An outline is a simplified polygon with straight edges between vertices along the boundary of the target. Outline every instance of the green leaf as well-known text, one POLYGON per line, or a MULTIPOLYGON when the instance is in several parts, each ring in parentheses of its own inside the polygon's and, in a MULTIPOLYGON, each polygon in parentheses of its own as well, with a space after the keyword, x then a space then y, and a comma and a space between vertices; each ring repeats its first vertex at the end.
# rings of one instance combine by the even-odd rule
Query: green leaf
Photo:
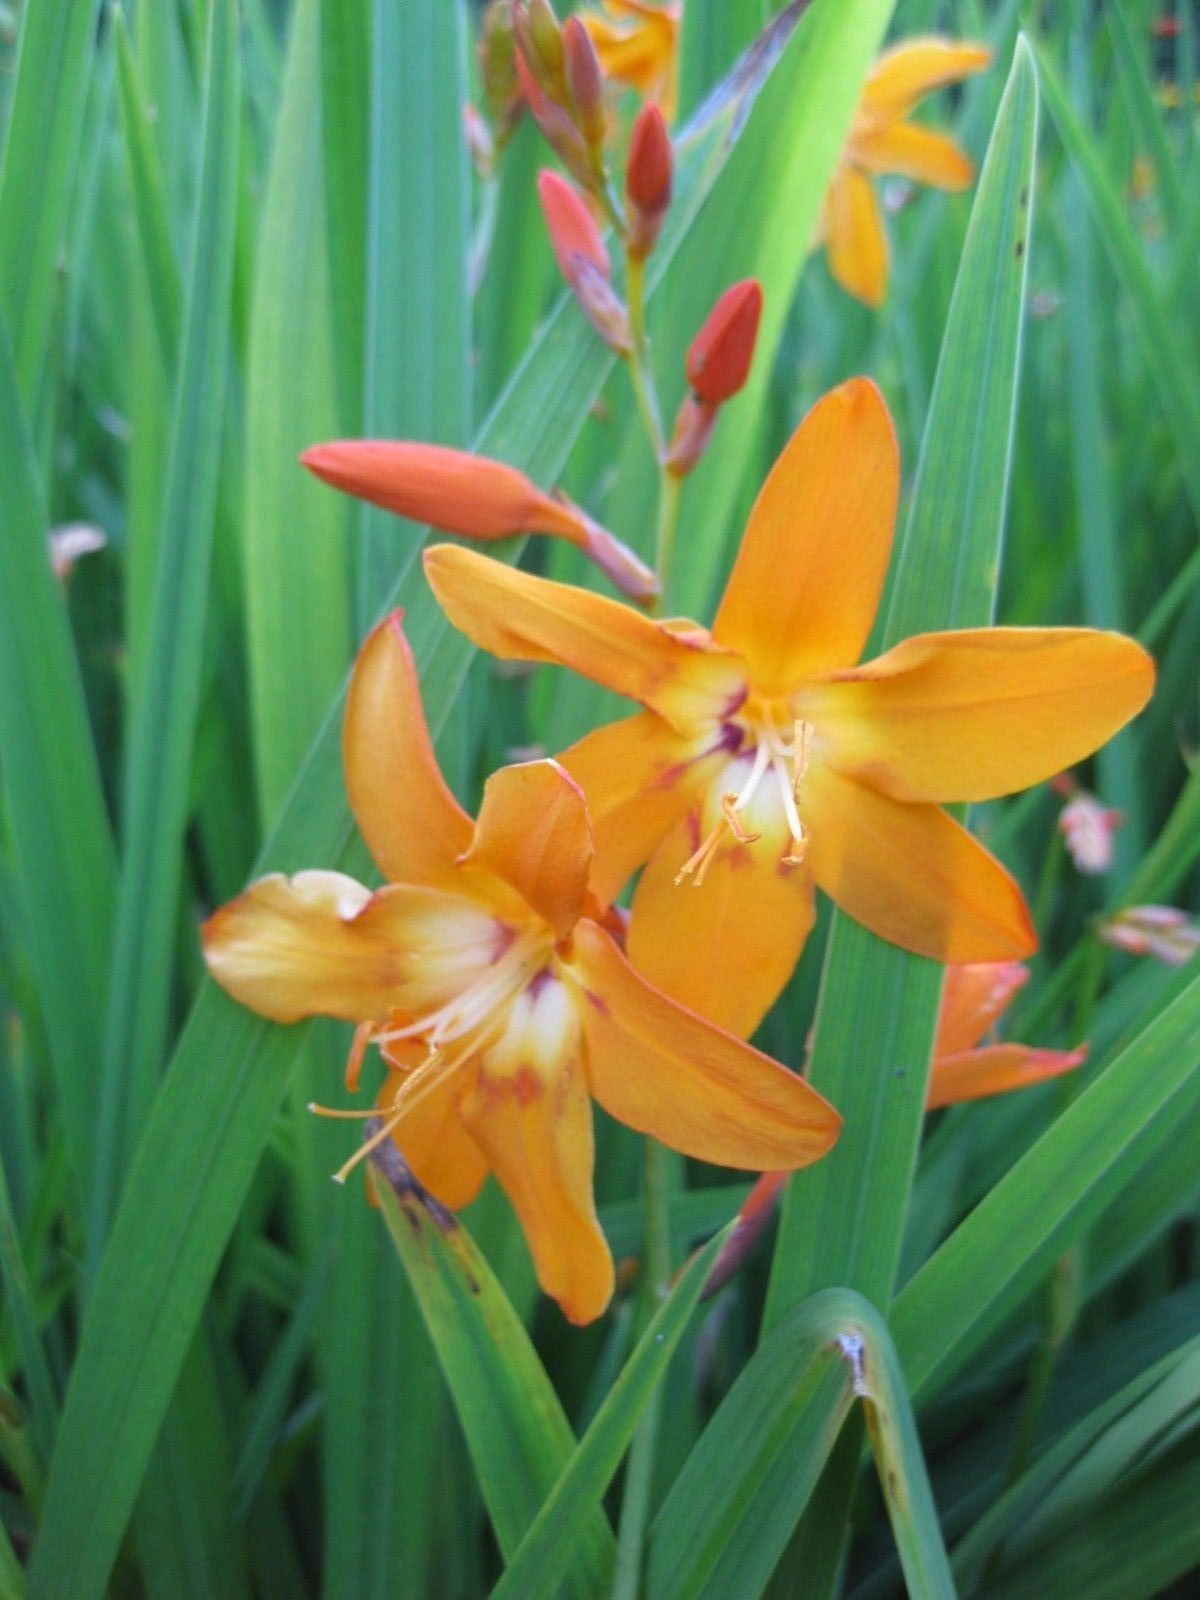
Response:
POLYGON ((897 1297, 890 1322, 912 1393, 919 1394, 945 1382, 968 1361, 981 1342, 1032 1289, 1064 1248, 1083 1238, 1093 1221, 1168 1144, 1200 1100, 1200 975, 1183 974, 1174 996, 965 1219, 897 1297))
POLYGON ((199 697, 221 427, 227 370, 238 142, 238 61, 232 0, 217 0, 212 9, 201 170, 190 275, 147 646, 148 672, 134 711, 127 779, 125 845, 115 922, 113 962, 101 1057, 100 1107, 89 1230, 89 1244, 97 1253, 114 1210, 119 1183, 151 1104, 167 1031, 172 949, 180 876, 180 849, 188 819, 192 747, 199 697))
MULTIPOLYGON (((189 1017, 135 1159, 93 1291, 62 1416, 32 1570, 34 1600, 96 1600, 103 1587, 201 1309, 309 1029, 271 1027, 206 983, 189 1017)), ((612 361, 574 306, 562 299, 475 442, 480 453, 498 456, 547 481, 554 480, 612 361)), ((341 701, 332 706, 262 855, 261 870, 347 865, 355 843, 340 774, 341 701)), ((774 59, 769 53, 731 83, 677 151, 676 201, 656 253, 652 285, 659 281, 704 198, 717 185, 727 154, 774 59)), ((406 628, 421 669, 427 719, 436 739, 454 707, 472 650, 462 637, 452 633, 420 577, 414 573, 387 598, 406 607, 406 628)))
POLYGON ((29 952, 51 1049, 58 1099, 79 1178, 86 1176, 95 1123, 95 1044, 80 1019, 103 1016, 116 884, 115 857, 88 714, 65 607, 48 558, 48 522, 37 467, 21 401, 7 324, 0 314, 0 478, 4 485, 5 548, 0 567, 0 771, 25 912, 29 952))
POLYGON ((561 1469, 554 1486, 507 1565, 504 1576, 493 1590, 489 1600, 553 1600, 597 1509, 689 1323, 729 1229, 717 1234, 686 1266, 641 1335, 637 1345, 579 1443, 561 1469))
POLYGON ((100 7, 97 0, 30 0, 23 10, 19 52, 0 179, 0 306, 11 331, 18 388, 31 423, 37 416, 60 284, 61 264, 67 245, 73 188, 79 160, 93 46, 100 7))
POLYGON ((368 149, 371 102, 362 87, 368 83, 371 67, 371 0, 320 0, 320 62, 323 159, 333 326, 338 333, 335 343, 342 431, 359 432, 362 407, 365 340, 353 335, 365 326, 368 149))
MULTIPOLYGON (((502 1553, 510 1559, 575 1449, 575 1440, 559 1399, 526 1332, 487 1263, 459 1220, 417 1187, 390 1141, 375 1154, 374 1163, 383 1180, 376 1184, 384 1217, 419 1303, 431 1341, 452 1394, 502 1553)), ((597 1497, 586 1504, 567 1584, 568 1592, 580 1599, 606 1594, 616 1545, 597 1497)))
POLYGON ((647 1582, 647 1600, 712 1600, 733 1595, 749 1600, 763 1591, 856 1398, 861 1400, 910 1595, 952 1600, 954 1589, 912 1415, 894 1349, 881 1317, 867 1301, 849 1290, 823 1291, 789 1312, 746 1365, 676 1479, 654 1525, 647 1582))

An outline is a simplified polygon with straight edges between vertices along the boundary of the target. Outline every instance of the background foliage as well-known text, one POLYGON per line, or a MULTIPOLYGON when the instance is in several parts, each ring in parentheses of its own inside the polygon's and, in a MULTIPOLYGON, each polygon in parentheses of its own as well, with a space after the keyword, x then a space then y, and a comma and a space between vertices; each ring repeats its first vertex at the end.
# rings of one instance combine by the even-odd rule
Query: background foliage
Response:
MULTIPOLYGON (((1130 903, 1197 904, 1200 449, 1198 18, 1142 0, 1052 5, 817 0, 750 75, 726 76, 779 6, 686 0, 676 203, 654 263, 650 327, 668 410, 683 390, 682 351, 720 288, 756 274, 768 306, 753 377, 685 491, 672 610, 708 616, 764 468, 813 399, 854 371, 876 376, 898 420, 907 485, 886 630, 999 621, 1123 626, 1156 651, 1161 683, 1151 708, 1080 776, 1125 818, 1111 872, 1081 879, 1064 853, 1051 791, 978 808, 971 821, 1029 893, 1044 944, 1006 1031, 1042 1045, 1092 1043, 1089 1066, 1067 1081, 922 1119, 920 1087, 937 1003, 938 972, 825 915, 761 1040, 799 1068, 823 983, 812 1073, 851 1120, 837 1157, 794 1181, 779 1231, 714 1300, 698 1303, 714 1243, 656 1308, 638 1296, 640 1141, 608 1122, 599 1129, 598 1197, 625 1285, 606 1320, 580 1333, 539 1299, 513 1217, 490 1188, 448 1237, 410 1197, 374 1211, 327 1181, 350 1137, 303 1108, 337 1101, 346 1041, 335 1026, 272 1030, 201 981, 196 925, 259 867, 368 870, 345 809, 338 750, 341 687, 357 640, 387 603, 403 602, 442 763, 465 803, 514 747, 558 749, 606 708, 600 692, 562 673, 501 674, 447 627, 419 576, 420 531, 332 496, 294 463, 314 439, 365 433, 473 444, 568 492, 647 554, 653 474, 626 384, 557 285, 532 186, 546 153, 525 125, 505 159, 492 260, 474 299, 465 274, 477 195, 460 136, 475 12, 461 0, 134 0, 30 0, 0 8, 0 782, 0 1597, 354 1597, 835 1595, 1148 1596, 1172 1591, 1200 1561, 1199 972, 1116 955, 1096 938, 1096 919, 1130 903), (985 168, 975 192, 950 198, 886 184, 894 272, 885 308, 870 314, 839 292, 807 245, 863 77, 883 39, 939 30, 990 42, 996 64, 935 108, 985 168), (48 531, 82 521, 108 538, 61 583, 47 561, 48 531)), ((747 1190, 735 1174, 672 1166, 674 1260, 729 1221, 747 1190)), ((577 576, 572 551, 528 549, 539 568, 577 576)))

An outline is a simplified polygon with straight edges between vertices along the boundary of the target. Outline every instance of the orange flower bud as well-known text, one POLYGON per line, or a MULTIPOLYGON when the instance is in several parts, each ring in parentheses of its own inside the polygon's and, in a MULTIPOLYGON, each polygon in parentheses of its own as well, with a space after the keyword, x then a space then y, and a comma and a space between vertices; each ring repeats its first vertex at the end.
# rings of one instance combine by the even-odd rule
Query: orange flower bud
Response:
POLYGON ((564 26, 562 35, 565 57, 566 78, 576 122, 590 150, 595 154, 602 153, 606 132, 603 74, 592 40, 578 17, 572 15, 564 26))
POLYGON ((656 104, 646 104, 633 123, 625 172, 630 224, 629 252, 637 259, 642 259, 652 251, 671 198, 672 180, 672 148, 664 117, 656 104))
POLYGON ((405 441, 348 440, 315 445, 300 456, 301 463, 318 478, 337 489, 402 516, 466 538, 489 541, 531 531, 562 538, 586 553, 628 597, 643 603, 658 593, 656 578, 634 554, 563 496, 546 494, 519 470, 507 464, 446 447, 405 441))
POLYGON ((746 380, 753 355, 762 306, 762 291, 757 281, 750 279, 733 285, 720 296, 687 353, 686 370, 690 387, 700 400, 715 404, 726 401, 739 391, 746 380))
POLYGON ((555 172, 543 169, 538 178, 538 192, 555 256, 563 276, 598 333, 615 350, 624 354, 630 347, 627 313, 611 286, 611 271, 608 254, 596 224, 584 200, 570 184, 555 172))
POLYGON ((595 182, 591 159, 582 135, 564 109, 547 96, 527 65, 523 55, 517 55, 517 70, 521 88, 532 115, 544 137, 572 174, 584 187, 591 189, 595 182))

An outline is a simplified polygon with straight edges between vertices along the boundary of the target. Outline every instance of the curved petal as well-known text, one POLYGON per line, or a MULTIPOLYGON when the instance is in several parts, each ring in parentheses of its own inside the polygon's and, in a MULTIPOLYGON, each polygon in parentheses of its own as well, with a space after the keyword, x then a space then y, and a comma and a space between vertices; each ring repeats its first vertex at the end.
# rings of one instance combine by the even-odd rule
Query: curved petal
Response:
POLYGON ((602 905, 612 904, 633 872, 647 860, 676 823, 716 762, 726 758, 728 741, 723 730, 701 742, 678 734, 658 715, 644 711, 590 733, 561 755, 562 764, 584 790, 596 844, 590 886, 602 905))
POLYGON ((456 858, 471 845, 472 823, 450 792, 437 765, 424 716, 415 664, 402 627, 402 612, 396 611, 379 623, 362 646, 351 679, 342 736, 347 792, 360 832, 385 877, 394 881, 439 885, 452 877, 456 858))
POLYGON ((501 658, 562 664, 654 710, 682 732, 729 714, 745 697, 745 667, 737 657, 713 647, 703 629, 681 630, 656 622, 622 604, 574 587, 524 573, 462 547, 441 545, 427 550, 424 559, 428 579, 447 617, 478 646, 501 658))
POLYGON ((563 984, 551 981, 535 993, 531 987, 516 1006, 504 1037, 482 1057, 475 1084, 462 1103, 462 1119, 514 1207, 530 1247, 541 1286, 575 1323, 587 1323, 602 1313, 611 1297, 614 1282, 611 1255, 596 1217, 592 1189, 594 1157, 592 1113, 580 1057, 575 1003, 563 984))
POLYGON ((208 918, 202 929, 203 954, 212 977, 238 1002, 278 1022, 289 1023, 321 1014, 356 1023, 385 1016, 398 999, 406 972, 402 936, 406 909, 404 890, 386 889, 375 895, 354 880, 336 872, 305 871, 289 879, 280 873, 264 877, 208 918))
POLYGON ((954 964, 947 968, 933 1051, 935 1059, 964 1052, 974 1047, 1005 1011, 1017 991, 1029 980, 1029 969, 1019 961, 954 964))
MULTIPOLYGON (((488 1165, 481 1151, 467 1131, 460 1114, 460 1103, 472 1084, 469 1075, 455 1073, 428 1093, 405 1115, 392 1137, 419 1183, 450 1210, 460 1210, 475 1198, 487 1176, 488 1165)), ((406 1072, 392 1072, 382 1087, 377 1101, 385 1116, 396 1088, 409 1076, 406 1072)))
POLYGON ((575 932, 576 953, 570 967, 583 989, 582 1017, 589 1084, 597 1101, 618 1120, 700 1160, 754 1170, 795 1169, 817 1160, 834 1144, 842 1121, 835 1110, 801 1078, 764 1055, 674 1003, 640 976, 596 924, 583 920, 575 932))
POLYGON ((863 172, 845 166, 834 179, 825 206, 825 240, 828 267, 833 278, 845 291, 873 309, 881 305, 886 293, 888 273, 888 246, 882 218, 870 179, 863 172))
POLYGON ((802 712, 818 729, 824 758, 899 800, 981 801, 1028 787, 1072 766, 1106 741, 1146 704, 1154 684, 1154 661, 1136 642, 1117 634, 1085 629, 996 628, 918 635, 836 681, 805 687, 802 712))
POLYGON ((854 139, 853 156, 856 163, 869 173, 898 175, 945 190, 959 190, 969 186, 974 176, 974 165, 953 139, 934 130, 914 124, 900 122, 859 134, 854 139))
POLYGON ((1078 1067, 1087 1057, 1087 1046, 1068 1052, 1037 1049, 1023 1044, 998 1044, 937 1058, 934 1063, 928 1089, 926 1107, 930 1110, 965 1101, 978 1099, 1030 1086, 1078 1067))
POLYGON ((476 866, 503 880, 520 894, 525 903, 564 937, 579 919, 587 892, 594 843, 582 789, 555 760, 542 760, 505 767, 488 778, 472 844, 461 859, 464 866, 476 866))
POLYGON ((906 115, 926 94, 980 72, 991 63, 991 51, 984 46, 936 36, 921 36, 908 39, 881 54, 866 81, 862 102, 862 113, 880 120, 891 120, 906 115))
POLYGON ((859 377, 836 388, 811 409, 775 463, 753 507, 740 550, 714 624, 714 638, 745 656, 756 690, 764 694, 788 692, 811 673, 850 666, 858 659, 872 626, 888 564, 899 484, 898 450, 888 409, 874 383, 859 377))
POLYGON ((743 1039, 752 1034, 791 976, 816 915, 811 875, 803 868, 783 865, 780 849, 765 838, 747 846, 729 836, 716 852, 699 887, 692 881, 676 885, 675 876, 704 836, 709 820, 698 800, 660 846, 643 873, 634 896, 626 946, 632 963, 651 983, 679 1003, 743 1039))
POLYGON ((1022 893, 1008 871, 960 825, 934 805, 900 803, 818 761, 806 775, 799 808, 809 831, 808 861, 818 885, 847 913, 882 938, 911 951, 944 962, 994 961, 1025 957, 1035 951, 1037 940, 1022 893))

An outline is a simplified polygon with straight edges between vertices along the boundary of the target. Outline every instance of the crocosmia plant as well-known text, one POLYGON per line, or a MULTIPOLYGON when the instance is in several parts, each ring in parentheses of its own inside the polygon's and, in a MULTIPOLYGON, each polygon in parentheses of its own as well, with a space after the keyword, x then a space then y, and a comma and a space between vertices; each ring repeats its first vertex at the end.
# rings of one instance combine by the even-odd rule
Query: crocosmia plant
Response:
POLYGON ((1044 1600, 1184 1600, 1200 1569, 1196 1151, 1200 1137, 1200 298, 1195 291, 1200 25, 1186 3, 937 6, 906 0, 23 0, 0 20, 0 1600, 1044 1600))

